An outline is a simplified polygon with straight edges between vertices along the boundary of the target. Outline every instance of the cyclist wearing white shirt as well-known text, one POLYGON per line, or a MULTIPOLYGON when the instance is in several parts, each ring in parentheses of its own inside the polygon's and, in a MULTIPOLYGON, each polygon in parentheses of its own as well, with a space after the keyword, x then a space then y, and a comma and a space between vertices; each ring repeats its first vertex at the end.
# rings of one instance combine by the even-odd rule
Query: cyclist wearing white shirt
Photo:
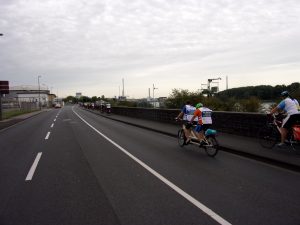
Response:
POLYGON ((212 119, 211 114, 212 116, 212 110, 208 108, 203 106, 203 107, 200 108, 200 110, 202 113, 202 120, 204 127, 205 125, 204 130, 206 130, 212 123, 212 119))
POLYGON ((182 120, 186 122, 186 121, 190 121, 190 120, 193 116, 194 112, 196 109, 195 107, 191 105, 190 101, 187 101, 186 103, 181 110, 181 111, 176 118, 177 119, 182 118, 182 120))
POLYGON ((297 100, 292 98, 287 91, 285 91, 281 93, 281 96, 284 97, 284 101, 283 99, 276 107, 271 110, 270 114, 274 114, 276 112, 281 110, 285 112, 287 115, 287 117, 283 120, 282 127, 280 128, 281 138, 281 142, 276 146, 280 147, 284 145, 284 142, 287 136, 288 130, 294 124, 298 121, 300 121, 300 113, 298 110, 299 104, 297 100))

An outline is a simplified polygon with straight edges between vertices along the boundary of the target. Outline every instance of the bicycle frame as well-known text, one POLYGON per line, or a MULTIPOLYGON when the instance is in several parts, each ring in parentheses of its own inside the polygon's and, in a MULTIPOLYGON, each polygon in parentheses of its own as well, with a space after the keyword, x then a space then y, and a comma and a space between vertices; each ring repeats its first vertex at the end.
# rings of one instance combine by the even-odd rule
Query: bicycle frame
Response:
MULTIPOLYGON (((278 131, 281 136, 282 115, 283 114, 280 114, 276 116, 274 115, 272 115, 271 120, 267 122, 267 127, 272 127, 278 131)), ((297 146, 300 146, 300 141, 294 139, 293 131, 293 127, 292 127, 288 129, 287 139, 285 142, 286 144, 290 146, 295 150, 296 150, 297 146)), ((271 143, 269 147, 266 148, 270 148, 274 146, 276 141, 274 134, 270 136, 268 135, 267 135, 265 140, 274 140, 273 145, 271 143), (274 137, 274 138, 272 137, 273 135, 274 137)), ((263 147, 266 147, 263 145, 262 143, 263 147)), ((279 139, 278 141, 280 141, 279 139)), ((263 138, 264 140, 264 137, 263 138)))
MULTIPOLYGON (((198 137, 195 132, 193 128, 197 126, 193 125, 190 129, 190 136, 188 137, 192 138, 190 139, 194 141, 198 141, 199 144, 199 140, 198 137)), ((189 130, 185 127, 184 123, 182 126, 183 130, 189 130)), ((204 138, 205 140, 205 135, 204 138)))
POLYGON ((281 128, 280 130, 282 122, 279 118, 278 120, 275 115, 272 115, 272 119, 273 118, 271 122, 268 123, 268 125, 271 125, 276 127, 280 134, 281 134, 281 128))
MULTIPOLYGON (((213 145, 209 144, 207 139, 210 135, 211 136, 215 138, 216 131, 215 130, 207 129, 205 130, 203 130, 203 140, 205 143, 204 145, 209 147, 213 145), (206 132, 208 131, 210 130, 210 132, 206 132)), ((189 136, 191 140, 190 143, 196 145, 200 146, 201 148, 200 140, 199 140, 197 135, 194 129, 192 129, 196 127, 196 125, 194 125, 189 129, 191 129, 190 136, 189 136)), ((187 129, 183 123, 182 128, 183 130, 187 129)))

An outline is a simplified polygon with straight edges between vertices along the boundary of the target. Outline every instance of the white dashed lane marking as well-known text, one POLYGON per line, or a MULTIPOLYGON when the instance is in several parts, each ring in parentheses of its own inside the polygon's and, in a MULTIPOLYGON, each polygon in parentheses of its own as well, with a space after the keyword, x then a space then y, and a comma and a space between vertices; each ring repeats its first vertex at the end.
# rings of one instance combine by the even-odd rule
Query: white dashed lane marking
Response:
POLYGON ((49 137, 51 133, 52 132, 48 132, 45 138, 45 140, 49 139, 49 137))
POLYGON ((36 157, 33 164, 32 165, 25 180, 25 181, 29 181, 33 179, 32 178, 34 174, 37 167, 39 161, 42 155, 42 154, 43 153, 39 152, 36 157))

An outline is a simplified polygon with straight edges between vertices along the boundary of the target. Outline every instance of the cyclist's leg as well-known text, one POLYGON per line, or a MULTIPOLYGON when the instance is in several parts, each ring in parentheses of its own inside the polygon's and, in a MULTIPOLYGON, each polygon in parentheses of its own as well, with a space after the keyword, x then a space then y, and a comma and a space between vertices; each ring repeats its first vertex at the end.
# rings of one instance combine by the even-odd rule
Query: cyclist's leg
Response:
POLYGON ((281 143, 284 143, 287 137, 288 129, 283 127, 280 128, 281 138, 281 143))
POLYGON ((203 126, 198 124, 197 125, 195 129, 196 135, 197 133, 197 137, 198 139, 200 144, 204 139, 204 137, 203 126))
POLYGON ((289 116, 284 120, 281 129, 280 127, 281 139, 281 140, 282 145, 285 141, 287 137, 288 132, 288 128, 289 129, 291 128, 293 123, 294 123, 294 118, 293 116, 295 115, 290 115, 292 116, 289 116))
POLYGON ((189 124, 187 122, 183 125, 183 129, 185 134, 186 139, 186 143, 189 143, 191 139, 191 127, 185 125, 189 124))
POLYGON ((190 141, 191 137, 190 139, 191 133, 191 128, 187 129, 186 127, 184 130, 184 131, 186 139, 186 143, 190 141))

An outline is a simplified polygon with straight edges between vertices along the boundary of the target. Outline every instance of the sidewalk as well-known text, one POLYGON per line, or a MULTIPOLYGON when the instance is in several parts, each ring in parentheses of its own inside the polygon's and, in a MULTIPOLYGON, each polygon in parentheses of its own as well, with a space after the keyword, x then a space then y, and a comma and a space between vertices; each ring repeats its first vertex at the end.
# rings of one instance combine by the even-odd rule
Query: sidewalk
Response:
POLYGON ((52 109, 42 109, 41 111, 37 111, 20 115, 7 119, 0 121, 0 131, 5 129, 16 124, 25 120, 29 118, 39 114, 43 112, 51 110, 52 109))
MULTIPOLYGON (((267 149, 262 147, 259 143, 258 139, 230 134, 226 133, 222 133, 218 132, 217 139, 221 147, 231 150, 245 153, 253 156, 257 156, 262 157, 266 159, 271 159, 283 163, 295 166, 300 168, 300 152, 297 153, 289 147, 283 148, 279 148, 275 147, 272 149, 267 149)), ((88 110, 94 113, 107 118, 118 121, 150 130, 168 135, 170 136, 177 137, 177 132, 180 127, 180 125, 159 122, 118 115, 112 114, 108 115, 104 113, 100 113, 99 111, 88 110)))

